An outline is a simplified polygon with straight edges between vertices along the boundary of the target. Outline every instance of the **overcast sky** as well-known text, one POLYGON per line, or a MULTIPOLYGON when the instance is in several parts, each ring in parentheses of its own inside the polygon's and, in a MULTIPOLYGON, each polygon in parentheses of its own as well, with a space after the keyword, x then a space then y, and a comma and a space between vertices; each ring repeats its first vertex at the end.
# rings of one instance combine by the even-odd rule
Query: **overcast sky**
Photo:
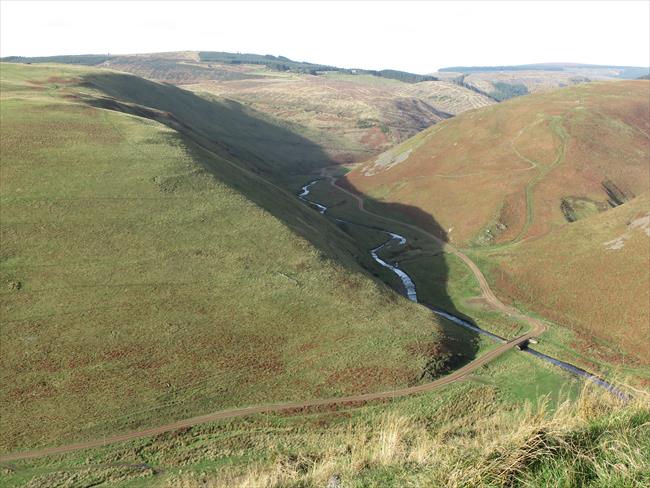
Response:
POLYGON ((369 1, 353 2, 256 2, 250 1, 228 2, 123 1, 103 2, 45 2, 2 0, 0 4, 0 55, 117 54, 191 50, 207 50, 282 55, 298 60, 348 67, 379 69, 389 68, 426 73, 449 65, 500 65, 563 61, 570 62, 646 66, 650 65, 650 1, 513 2, 468 1, 442 2, 369 1))

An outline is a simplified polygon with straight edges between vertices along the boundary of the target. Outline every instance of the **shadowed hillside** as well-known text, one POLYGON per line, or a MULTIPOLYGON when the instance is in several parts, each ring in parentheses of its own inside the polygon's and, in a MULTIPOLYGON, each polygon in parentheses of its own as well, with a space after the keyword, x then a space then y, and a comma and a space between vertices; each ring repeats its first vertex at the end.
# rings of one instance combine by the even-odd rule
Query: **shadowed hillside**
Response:
POLYGON ((170 127, 225 157, 234 157, 257 173, 277 179, 292 173, 306 173, 330 162, 329 157, 314 143, 292 132, 277 121, 231 100, 214 98, 209 100, 171 85, 152 82, 127 74, 94 72, 83 77, 84 84, 103 93, 106 98, 88 99, 88 103, 105 108, 127 112, 153 119, 170 127), (144 107, 139 114, 138 107, 144 107))
POLYGON ((1 334, 2 389, 0 393, 2 452, 101 436, 229 407, 384 390, 421 381, 435 359, 442 369, 449 356, 438 347, 444 336, 440 320, 424 308, 412 304, 362 270, 372 266, 368 250, 286 190, 260 176, 286 172, 300 159, 301 141, 227 104, 212 106, 187 92, 122 75, 111 76, 88 69, 2 64, 2 252, 0 265, 2 325, 1 334), (285 162, 271 147, 276 141, 262 138, 243 139, 250 127, 287 139, 285 162), (238 158, 251 156, 248 164, 238 158))

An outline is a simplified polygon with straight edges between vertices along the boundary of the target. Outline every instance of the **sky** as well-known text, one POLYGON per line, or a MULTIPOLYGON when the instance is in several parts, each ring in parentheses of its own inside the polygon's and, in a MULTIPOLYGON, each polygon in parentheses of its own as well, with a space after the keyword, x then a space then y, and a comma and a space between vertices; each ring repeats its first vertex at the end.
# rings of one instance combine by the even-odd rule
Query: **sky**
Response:
POLYGON ((488 1, 362 1, 358 2, 192 1, 108 1, 31 1, 1 0, 0 5, 0 56, 34 56, 68 54, 125 54, 191 50, 219 51, 282 55, 298 61, 307 61, 348 68, 395 69, 426 74, 444 66, 507 65, 546 62, 571 62, 639 66, 650 66, 650 1, 544 1, 540 2, 488 1))

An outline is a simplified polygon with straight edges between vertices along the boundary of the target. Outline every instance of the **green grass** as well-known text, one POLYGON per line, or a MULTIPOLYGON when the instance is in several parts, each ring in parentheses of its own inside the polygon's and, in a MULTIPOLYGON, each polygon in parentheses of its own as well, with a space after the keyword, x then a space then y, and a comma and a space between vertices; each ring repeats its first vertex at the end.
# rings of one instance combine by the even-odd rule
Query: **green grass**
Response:
POLYGON ((498 389, 506 402, 518 403, 527 402, 536 407, 543 403, 552 411, 565 400, 576 400, 579 396, 583 383, 555 366, 544 362, 524 352, 517 350, 512 350, 489 364, 477 374, 472 376, 472 380, 485 384, 492 384, 498 389))
POLYGON ((339 475, 344 486, 388 486, 493 487, 555 486, 642 487, 647 480, 648 460, 644 454, 650 446, 650 413, 647 397, 642 394, 625 406, 601 391, 583 389, 556 370, 546 366, 521 352, 512 351, 509 356, 486 367, 465 381, 431 393, 334 413, 313 412, 298 416, 264 415, 203 425, 187 431, 42 460, 20 461, 5 469, 1 479, 6 487, 49 485, 75 482, 83 485, 114 480, 121 486, 136 487, 181 486, 237 486, 303 487, 324 486, 332 475, 339 475), (524 386, 527 376, 539 381, 536 391, 524 386))
MULTIPOLYGON (((97 89, 81 83, 91 72, 83 69, 2 65, 2 251, 0 266, 2 325, 1 427, 3 451, 68 442, 234 406, 384 389, 417 382, 433 356, 416 352, 444 345, 442 359, 452 362, 454 354, 480 355, 491 343, 460 339, 459 330, 396 294, 370 274, 395 285, 394 279, 371 263, 367 250, 384 241, 383 233, 358 226, 338 226, 294 198, 302 175, 276 176, 273 158, 247 163, 223 157, 196 114, 186 114, 185 124, 197 119, 200 129, 178 131, 151 118, 132 115, 134 105, 152 101, 122 85, 97 89), (122 104, 120 111, 101 109, 87 101, 110 95, 122 104), (259 174, 272 171, 273 184, 259 174)), ((332 412, 305 412, 304 416, 263 415, 208 424, 147 439, 3 467, 0 484, 7 487, 105 484, 132 487, 173 486, 325 486, 330 475, 339 473, 347 486, 511 486, 551 482, 560 485, 640 486, 649 467, 641 454, 649 448, 647 401, 642 397, 626 408, 591 392, 576 402, 578 383, 564 373, 514 350, 461 382, 427 394, 332 412)), ((422 301, 470 315, 481 326, 506 336, 519 329, 476 303, 477 284, 460 262, 408 228, 390 225, 389 229, 408 236, 410 245, 404 254, 387 248, 385 259, 397 259, 415 278, 422 301)), ((331 214, 384 229, 382 220, 359 214, 350 198, 320 182, 310 196, 332 206, 331 214)), ((252 148, 238 148, 233 137, 231 149, 239 156, 252 148)))
MULTIPOLYGON (((419 343, 433 343, 443 334, 437 319, 370 277, 357 262, 369 259, 366 252, 336 226, 235 159, 228 160, 200 146, 202 137, 195 139, 150 119, 91 106, 86 101, 108 96, 97 90, 93 71, 83 69, 2 65, 2 253, 0 265, 2 325, 1 426, 3 452, 43 445, 55 445, 230 407, 384 389, 416 382, 429 358, 413 351, 419 343), (92 78, 95 89, 82 82, 92 78)), ((137 85, 122 103, 146 97, 137 85)), ((158 108, 176 103, 165 99, 158 108)), ((106 91, 117 97, 117 87, 106 91)))
MULTIPOLYGON (((327 215, 399 233, 407 237, 408 243, 406 249, 396 249, 392 254, 389 250, 381 256, 397 263, 414 279, 419 301, 468 318, 484 329, 507 338, 515 337, 524 331, 526 325, 491 309, 479 299, 480 290, 473 274, 456 256, 441 252, 439 245, 426 236, 409 228, 358 212, 356 201, 324 181, 313 185, 310 198, 329 207, 327 215)), ((352 232, 356 240, 366 249, 374 248, 385 241, 384 234, 377 234, 367 229, 349 226, 345 230, 352 232)), ((400 289, 399 281, 394 274, 376 265, 375 271, 385 281, 400 289)), ((374 200, 364 196, 364 207, 381 215, 394 216, 388 211, 379 211, 373 208, 374 200)))

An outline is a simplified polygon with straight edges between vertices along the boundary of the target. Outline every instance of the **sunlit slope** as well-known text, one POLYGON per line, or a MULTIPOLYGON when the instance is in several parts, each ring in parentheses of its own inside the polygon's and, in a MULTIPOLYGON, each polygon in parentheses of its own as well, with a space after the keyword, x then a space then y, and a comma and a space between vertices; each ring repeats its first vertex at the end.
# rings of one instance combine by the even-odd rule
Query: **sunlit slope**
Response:
POLYGON ((491 275, 505 296, 563 325, 569 325, 597 344, 605 344, 621 350, 645 364, 650 364, 648 349, 650 342, 650 224, 650 205, 647 193, 612 210, 555 230, 540 238, 524 242, 515 247, 491 253, 491 275))
POLYGON ((546 93, 516 98, 500 104, 465 113, 432 127, 358 168, 347 176, 350 185, 381 202, 413 206, 434 217, 448 232, 452 242, 485 245, 509 242, 540 235, 566 223, 609 208, 644 192, 649 178, 650 130, 650 84, 646 81, 621 81, 585 84, 546 93))
MULTIPOLYGON (((432 315, 369 278, 357 264, 351 244, 335 226, 282 190, 212 152, 195 140, 150 118, 152 111, 167 111, 184 100, 152 100, 147 110, 136 108, 144 117, 96 107, 96 99, 113 99, 106 107, 143 102, 146 94, 118 99, 118 89, 98 91, 97 72, 89 68, 1 65, 2 178, 1 207, 0 304, 2 312, 0 393, 1 451, 65 442, 234 406, 375 390, 417 382, 428 360, 420 351, 433 351, 440 329, 432 315), (254 192, 257 205, 244 196, 254 192)), ((165 115, 182 121, 183 112, 165 115)))

